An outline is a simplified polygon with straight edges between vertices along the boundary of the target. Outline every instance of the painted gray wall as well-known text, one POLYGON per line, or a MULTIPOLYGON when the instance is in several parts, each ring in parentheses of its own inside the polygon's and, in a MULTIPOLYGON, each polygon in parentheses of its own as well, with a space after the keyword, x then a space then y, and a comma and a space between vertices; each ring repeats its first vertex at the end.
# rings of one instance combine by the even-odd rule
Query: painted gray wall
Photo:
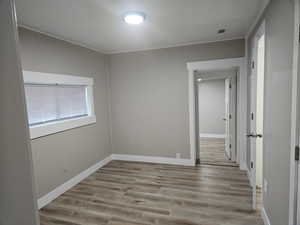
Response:
POLYGON ((213 79, 215 80, 210 80, 199 82, 198 87, 198 96, 199 118, 199 129, 200 133, 209 134, 225 134, 225 123, 223 119, 225 116, 225 79, 213 79))
POLYGON ((244 57, 244 40, 229 41, 203 44, 165 49, 139 52, 115 54, 110 56, 111 109, 112 121, 113 153, 122 154, 129 154, 149 156, 174 157, 176 153, 181 153, 182 158, 190 158, 189 139, 188 87, 188 79, 187 62, 239 57, 244 57))
POLYGON ((25 106, 24 89, 22 83, 22 78, 21 67, 18 49, 18 36, 15 17, 14 6, 14 1, 8 0, 0 0, 0 25, 1 29, 0 36, 0 50, 0 102, 1 106, 0 115, 0 180, 0 224, 5 225, 38 225, 38 218, 35 188, 33 174, 32 154, 30 147, 29 136, 25 106))
POLYGON ((31 141, 35 175, 37 183, 38 194, 39 198, 73 177, 111 154, 108 107, 107 90, 107 69, 105 65, 105 56, 99 53, 46 36, 27 30, 19 28, 21 51, 21 57, 23 70, 35 71, 53 73, 85 76, 94 78, 94 88, 95 110, 97 118, 96 124, 74 129, 40 138, 31 141))
MULTIPOLYGON (((266 24, 266 58, 265 91, 264 136, 264 155, 263 166, 265 179, 268 181, 268 193, 264 195, 264 206, 269 217, 272 225, 279 225, 288 224, 289 190, 289 176, 291 129, 291 92, 292 70, 293 42, 293 19, 294 14, 292 1, 280 0, 272 0, 264 15, 261 20, 265 18, 266 24)), ((248 40, 248 52, 253 48, 253 34, 248 40)), ((248 163, 250 159, 248 150, 248 163)))

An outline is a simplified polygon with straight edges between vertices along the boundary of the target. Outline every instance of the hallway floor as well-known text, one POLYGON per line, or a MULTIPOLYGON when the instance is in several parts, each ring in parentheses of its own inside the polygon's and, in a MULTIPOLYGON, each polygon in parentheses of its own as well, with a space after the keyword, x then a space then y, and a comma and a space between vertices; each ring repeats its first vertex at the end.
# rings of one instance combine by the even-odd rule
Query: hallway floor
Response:
POLYGON ((58 198, 40 211, 41 225, 142 225, 264 225, 259 215, 251 210, 251 192, 245 172, 235 167, 228 167, 205 165, 193 167, 118 161, 112 161, 107 165, 58 198))
POLYGON ((229 166, 233 166, 237 167, 238 165, 230 160, 228 158, 225 153, 225 139, 223 138, 200 138, 199 144, 200 146, 200 151, 199 155, 200 157, 200 163, 202 164, 215 165, 229 166))

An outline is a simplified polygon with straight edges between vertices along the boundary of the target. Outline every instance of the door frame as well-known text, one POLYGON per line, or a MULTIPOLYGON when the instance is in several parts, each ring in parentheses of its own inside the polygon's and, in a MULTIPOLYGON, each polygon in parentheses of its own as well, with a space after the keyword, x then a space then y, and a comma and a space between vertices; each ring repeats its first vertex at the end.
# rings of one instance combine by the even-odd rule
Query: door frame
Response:
POLYGON ((189 109, 189 131, 190 153, 190 157, 192 162, 196 165, 197 137, 197 129, 196 124, 197 120, 196 111, 196 100, 197 71, 211 71, 233 69, 237 69, 237 78, 239 81, 237 87, 237 93, 239 96, 237 104, 237 114, 236 116, 238 123, 237 125, 236 140, 238 140, 236 148, 237 153, 237 157, 236 161, 239 165, 241 170, 247 170, 246 161, 246 146, 247 118, 247 83, 246 64, 245 57, 239 58, 232 58, 215 60, 192 62, 187 62, 188 75, 189 109))
POLYGON ((290 183, 289 206, 289 225, 294 225, 298 222, 299 218, 297 220, 298 202, 297 203, 299 194, 298 191, 298 187, 300 183, 298 179, 298 169, 299 163, 295 159, 295 147, 299 145, 299 138, 300 132, 299 134, 300 125, 299 121, 300 119, 299 115, 300 111, 300 80, 299 57, 299 34, 300 28, 299 30, 300 22, 300 5, 299 0, 294 0, 294 41, 293 45, 294 45, 293 57, 292 80, 292 97, 291 120, 291 138, 290 161, 290 183))

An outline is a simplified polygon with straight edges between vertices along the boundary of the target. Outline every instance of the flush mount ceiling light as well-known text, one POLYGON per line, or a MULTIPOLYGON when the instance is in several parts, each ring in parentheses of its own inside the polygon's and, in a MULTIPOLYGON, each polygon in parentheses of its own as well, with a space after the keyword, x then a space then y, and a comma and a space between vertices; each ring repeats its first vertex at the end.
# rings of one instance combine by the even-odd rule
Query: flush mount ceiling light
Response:
POLYGON ((200 82, 202 81, 202 78, 198 78, 197 81, 200 82))
POLYGON ((137 25, 142 24, 145 20, 145 14, 140 12, 130 12, 126 13, 123 17, 124 21, 128 24, 133 25, 137 25))

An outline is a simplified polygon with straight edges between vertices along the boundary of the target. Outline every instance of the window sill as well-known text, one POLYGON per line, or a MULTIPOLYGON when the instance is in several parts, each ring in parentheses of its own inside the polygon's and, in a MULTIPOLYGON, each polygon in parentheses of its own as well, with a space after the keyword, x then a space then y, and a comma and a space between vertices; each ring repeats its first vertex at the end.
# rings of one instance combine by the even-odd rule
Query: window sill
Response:
POLYGON ((35 139, 41 137, 68 130, 75 128, 84 126, 96 123, 96 116, 94 115, 92 116, 88 116, 80 118, 72 119, 61 121, 54 122, 40 125, 32 126, 30 128, 30 137, 31 139, 35 139))

